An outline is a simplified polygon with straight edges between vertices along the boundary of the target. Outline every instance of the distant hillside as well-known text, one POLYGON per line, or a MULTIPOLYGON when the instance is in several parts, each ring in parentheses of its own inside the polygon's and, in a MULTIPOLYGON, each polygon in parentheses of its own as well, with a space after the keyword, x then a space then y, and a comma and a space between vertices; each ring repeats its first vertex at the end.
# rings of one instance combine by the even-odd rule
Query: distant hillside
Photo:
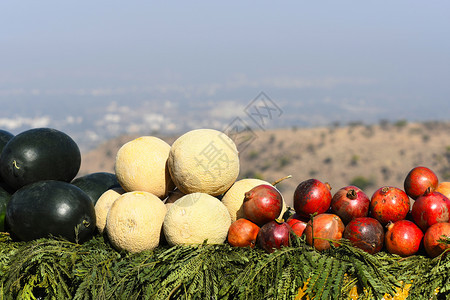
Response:
MULTIPOLYGON (((240 149, 241 170, 239 178, 251 177, 260 178, 272 182, 287 175, 292 175, 292 179, 287 179, 278 185, 288 203, 291 204, 295 188, 302 181, 313 177, 331 184, 333 193, 345 185, 353 184, 362 188, 370 197, 377 188, 387 185, 403 188, 404 178, 413 167, 420 165, 426 166, 435 171, 441 181, 450 181, 450 122, 409 123, 405 121, 399 121, 395 123, 382 123, 375 125, 366 125, 359 123, 346 126, 336 126, 302 129, 280 129, 254 132, 256 138, 244 149, 240 149)), ((95 149, 83 154, 82 164, 80 174, 101 171, 113 172, 115 154, 122 145, 137 136, 122 136, 100 145, 95 149)), ((170 144, 178 137, 160 137, 170 144)))

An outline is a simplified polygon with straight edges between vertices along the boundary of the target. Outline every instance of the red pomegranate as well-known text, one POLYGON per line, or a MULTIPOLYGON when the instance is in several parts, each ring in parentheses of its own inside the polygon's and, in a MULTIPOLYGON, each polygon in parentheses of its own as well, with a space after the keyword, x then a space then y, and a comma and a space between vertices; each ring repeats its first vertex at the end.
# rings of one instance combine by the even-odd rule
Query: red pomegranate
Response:
POLYGON ((254 223, 249 220, 241 218, 232 223, 229 229, 227 239, 229 244, 234 247, 249 247, 253 248, 255 246, 256 242, 257 235, 260 229, 260 227, 254 223))
POLYGON ((296 188, 294 192, 293 201, 295 212, 302 217, 307 218, 311 215, 315 213, 319 214, 324 213, 329 209, 331 202, 332 197, 330 184, 324 183, 316 179, 309 179, 300 183, 296 188))
POLYGON ((410 256, 415 254, 419 251, 423 237, 423 233, 421 229, 414 223, 410 221, 406 220, 401 220, 389 224, 385 236, 385 245, 388 252, 392 254, 396 254, 405 257, 410 256))
POLYGON ((394 222, 405 219, 410 209, 410 204, 408 195, 402 190, 398 188, 389 186, 384 186, 375 191, 371 198, 370 207, 370 216, 376 219, 384 226, 390 222, 394 222))
MULTIPOLYGON (((308 223, 304 231, 306 238, 306 243, 311 246, 315 247, 319 251, 323 251, 328 249, 332 246, 330 240, 341 240, 345 226, 342 221, 337 215, 333 214, 324 213, 315 216, 308 223)), ((340 245, 336 243, 332 243, 336 246, 340 245)))
POLYGON ((446 250, 450 248, 450 244, 446 244, 438 241, 445 237, 450 238, 450 223, 446 222, 442 223, 438 223, 434 224, 428 228, 425 234, 423 239, 424 247, 428 255, 433 258, 438 256, 446 250))
POLYGON ((275 251, 275 249, 279 249, 283 247, 289 246, 290 240, 290 236, 291 228, 287 223, 280 219, 276 219, 265 224, 261 227, 257 236, 257 245, 261 248, 265 250, 266 252, 271 253, 275 251))
POLYGON ((433 192, 429 188, 425 193, 425 194, 417 198, 412 207, 411 213, 414 221, 424 232, 428 229, 427 228, 436 223, 445 222, 449 222, 450 205, 450 201, 447 197, 442 194, 438 192, 433 192))
POLYGON ((347 186, 338 190, 333 196, 331 203, 331 212, 339 216, 344 224, 348 224, 353 218, 364 217, 368 215, 370 203, 370 199, 362 190, 355 186, 347 186))
POLYGON ((305 219, 298 216, 299 215, 295 213, 287 219, 286 223, 287 223, 291 226, 292 230, 297 236, 301 236, 303 233, 307 225, 308 220, 305 219))
POLYGON ((404 190, 408 196, 415 200, 420 196, 424 194, 427 189, 431 188, 433 192, 438 186, 438 178, 436 174, 430 169, 423 166, 419 166, 412 169, 407 175, 404 181, 404 190))
POLYGON ((368 217, 358 217, 360 218, 355 218, 348 223, 345 228, 343 234, 343 238, 348 239, 352 244, 352 245, 365 251, 371 254, 374 254, 378 252, 383 248, 384 242, 384 229, 380 222, 374 218, 368 217))
POLYGON ((282 196, 278 190, 274 186, 266 184, 262 184, 257 186, 246 192, 243 204, 243 210, 246 217, 248 219, 260 226, 265 224, 278 218, 282 210, 283 202, 282 196))

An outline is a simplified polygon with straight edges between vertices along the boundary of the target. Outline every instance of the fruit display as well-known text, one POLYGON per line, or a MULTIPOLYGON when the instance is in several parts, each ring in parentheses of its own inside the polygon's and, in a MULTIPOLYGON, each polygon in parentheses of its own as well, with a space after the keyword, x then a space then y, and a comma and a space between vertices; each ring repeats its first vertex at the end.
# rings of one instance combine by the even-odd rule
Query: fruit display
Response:
POLYGON ((0 155, 0 173, 3 181, 0 190, 0 298, 12 299, 311 299, 399 299, 396 294, 410 295, 413 300, 428 292, 445 299, 450 296, 450 260, 449 185, 439 181, 432 170, 422 166, 414 168, 406 175, 404 189, 392 186, 381 186, 370 196, 354 184, 340 187, 333 193, 329 184, 318 178, 304 178, 302 173, 292 177, 298 184, 293 195, 283 195, 280 179, 273 183, 255 178, 239 178, 240 158, 235 143, 222 132, 211 129, 197 129, 184 133, 170 145, 158 137, 144 136, 131 140, 120 147, 115 157, 114 173, 100 172, 78 175, 81 157, 78 147, 68 135, 51 128, 30 129, 15 136, 0 132, 6 139, 0 155), (286 205, 285 197, 292 199, 293 208, 286 205))

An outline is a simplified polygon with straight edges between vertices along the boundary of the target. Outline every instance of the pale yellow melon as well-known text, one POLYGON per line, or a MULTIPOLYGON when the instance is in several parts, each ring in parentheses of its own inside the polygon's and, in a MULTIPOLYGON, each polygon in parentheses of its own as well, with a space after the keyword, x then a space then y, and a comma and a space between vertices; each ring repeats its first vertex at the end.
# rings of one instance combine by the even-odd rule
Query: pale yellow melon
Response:
POLYGON ((196 129, 188 132, 179 137, 173 144, 170 151, 168 161, 169 172, 175 184, 179 190, 186 194, 198 192, 205 193, 215 196, 223 194, 235 181, 239 173, 239 161, 238 152, 235 144, 225 133, 212 129, 196 129))
MULTIPOLYGON (((230 214, 232 222, 233 222, 240 218, 246 218, 245 214, 243 210, 243 204, 245 196, 245 193, 249 191, 253 188, 259 185, 265 184, 272 185, 269 182, 262 180, 254 178, 247 178, 236 181, 231 187, 224 195, 222 199, 222 203, 226 206, 230 214)), ((280 216, 281 217, 287 209, 287 205, 283 197, 283 207, 280 216)))
POLYGON ((104 230, 106 223, 107 215, 111 206, 116 199, 126 191, 119 187, 120 188, 113 188, 106 191, 99 197, 95 205, 96 224, 98 231, 102 234, 104 230))
POLYGON ((231 224, 231 219, 227 209, 221 201, 211 195, 204 193, 192 193, 184 196, 173 203, 169 208, 165 217, 163 225, 163 230, 166 239, 169 245, 200 244, 205 241, 209 244, 222 244, 226 239, 228 231, 231 224))
POLYGON ((105 230, 111 243, 116 249, 128 251, 134 253, 146 250, 151 250, 155 248, 159 245, 162 226, 167 209, 161 199, 151 193, 135 191, 124 193, 115 200, 110 209, 107 216, 106 226, 105 230))
POLYGON ((168 143, 156 137, 150 136, 143 136, 126 143, 117 152, 115 163, 115 171, 118 181, 125 191, 143 191, 150 192, 163 200, 168 194, 175 187, 170 176, 167 166, 167 161, 171 147, 168 143))

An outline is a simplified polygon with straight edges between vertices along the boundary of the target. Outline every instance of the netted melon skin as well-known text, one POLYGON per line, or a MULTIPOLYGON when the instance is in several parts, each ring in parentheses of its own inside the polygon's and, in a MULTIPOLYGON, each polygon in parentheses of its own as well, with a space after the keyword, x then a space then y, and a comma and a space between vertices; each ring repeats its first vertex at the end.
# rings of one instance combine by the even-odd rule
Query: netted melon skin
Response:
POLYGON ((115 200, 108 213, 106 224, 106 232, 109 240, 114 247, 119 250, 123 250, 135 253, 147 250, 152 250, 159 246, 161 230, 165 215, 167 211, 165 204, 159 198, 152 194, 147 192, 139 192, 138 191, 125 193, 115 200))
POLYGON ((182 197, 173 203, 168 210, 164 220, 163 231, 168 244, 172 246, 177 245, 196 244, 200 244, 204 242, 208 244, 221 244, 225 242, 229 228, 231 224, 231 219, 227 209, 218 199, 210 195, 203 193, 192 193, 182 197))
POLYGON ((188 132, 179 137, 172 145, 169 155, 168 162, 169 172, 173 181, 178 189, 186 194, 200 192, 215 196, 221 195, 230 188, 237 178, 239 174, 239 158, 236 146, 232 140, 225 134, 219 131, 211 129, 196 129, 188 132))

